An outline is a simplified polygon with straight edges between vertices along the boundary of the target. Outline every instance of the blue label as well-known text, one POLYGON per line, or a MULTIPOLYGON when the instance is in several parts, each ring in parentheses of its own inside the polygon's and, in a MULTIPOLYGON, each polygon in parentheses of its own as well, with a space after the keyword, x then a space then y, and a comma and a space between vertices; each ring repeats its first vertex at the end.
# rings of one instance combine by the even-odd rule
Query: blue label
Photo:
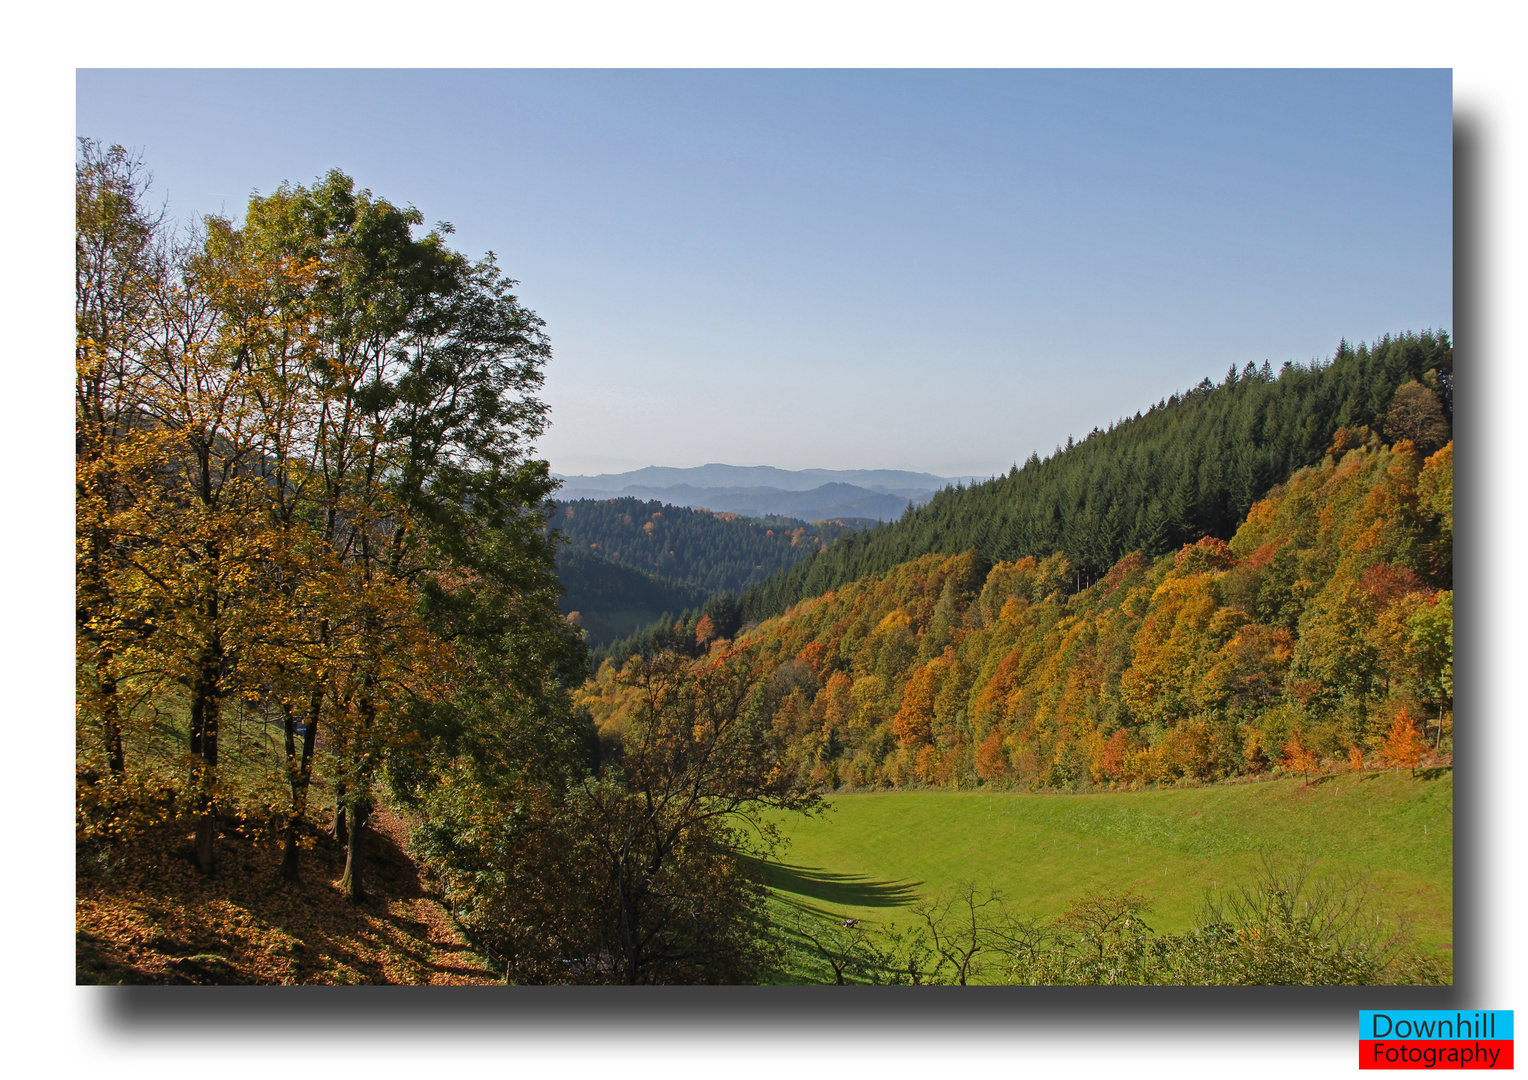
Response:
POLYGON ((1403 1041, 1513 1040, 1513 1010, 1361 1010, 1360 1015, 1360 1039, 1403 1041))

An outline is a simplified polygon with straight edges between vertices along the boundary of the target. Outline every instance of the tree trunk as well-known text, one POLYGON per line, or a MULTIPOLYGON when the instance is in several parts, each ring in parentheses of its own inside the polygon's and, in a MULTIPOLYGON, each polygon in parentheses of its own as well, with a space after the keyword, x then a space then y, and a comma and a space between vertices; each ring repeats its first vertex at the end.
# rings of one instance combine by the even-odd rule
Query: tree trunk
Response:
MULTIPOLYGON (((83 532, 86 542, 78 560, 76 630, 94 646, 94 674, 100 704, 102 736, 110 775, 116 781, 126 775, 116 678, 114 674, 115 655, 96 620, 116 622, 113 612, 113 597, 107 584, 104 553, 110 549, 110 540, 100 516, 96 513, 92 526, 83 532)), ((111 474, 103 472, 94 482, 95 493, 103 506, 110 506, 111 474)), ((87 448, 82 456, 98 462, 101 455, 99 447, 87 448)), ((105 425, 104 417, 97 415, 90 417, 97 436, 105 425)))
POLYGON ((343 780, 335 780, 335 798, 332 821, 332 828, 335 841, 341 845, 348 846, 349 834, 345 801, 346 793, 346 786, 343 780))
POLYGON ((295 741, 295 722, 289 710, 284 710, 286 748, 292 792, 292 805, 286 825, 280 874, 286 880, 296 881, 300 879, 298 837, 305 814, 311 778, 311 763, 316 734, 318 710, 321 700, 321 691, 313 693, 299 757, 295 741))
POLYGON ((96 674, 101 701, 101 716, 103 739, 107 755, 109 772, 114 780, 121 780, 125 774, 125 762, 116 678, 110 671, 115 657, 109 649, 102 649, 97 653, 96 674))
POLYGON ((354 904, 365 900, 362 877, 362 865, 366 819, 370 810, 369 799, 357 798, 351 808, 351 818, 347 848, 346 863, 340 884, 342 889, 354 904))
POLYGON ((194 847, 198 868, 203 875, 211 875, 214 865, 214 841, 216 829, 215 808, 209 802, 198 819, 195 832, 194 847))
POLYGON ((213 870, 216 821, 215 785, 218 756, 219 700, 217 677, 221 670, 222 655, 220 639, 215 634, 204 649, 192 692, 190 750, 192 757, 192 783, 198 794, 199 816, 195 836, 195 850, 198 867, 202 874, 210 874, 213 870))
POLYGON ((346 866, 340 884, 352 902, 359 902, 365 899, 362 877, 362 861, 366 821, 372 807, 371 796, 363 793, 369 790, 371 772, 364 749, 374 713, 374 704, 371 694, 374 678, 369 672, 364 680, 358 712, 361 728, 350 738, 350 750, 356 754, 355 795, 350 802, 349 811, 346 866))

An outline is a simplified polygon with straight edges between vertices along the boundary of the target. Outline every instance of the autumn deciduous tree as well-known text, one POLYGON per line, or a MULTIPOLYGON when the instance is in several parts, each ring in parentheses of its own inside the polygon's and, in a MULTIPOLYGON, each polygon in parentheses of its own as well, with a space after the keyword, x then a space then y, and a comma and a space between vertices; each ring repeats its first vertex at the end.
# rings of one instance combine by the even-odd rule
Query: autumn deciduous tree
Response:
POLYGON ((768 810, 811 811, 819 802, 783 762, 782 747, 761 704, 767 693, 743 655, 719 649, 697 666, 674 654, 633 661, 621 678, 636 698, 632 714, 599 775, 570 785, 560 794, 546 786, 522 792, 512 813, 498 813, 498 823, 485 822, 486 807, 473 811, 475 843, 463 843, 463 828, 427 828, 426 842, 440 852, 448 883, 468 924, 507 962, 512 979, 529 982, 659 983, 747 981, 757 975, 767 945, 764 888, 741 856, 769 852, 779 837, 768 810))
POLYGON ((1407 768, 1414 777, 1416 768, 1427 751, 1426 741, 1419 735, 1409 714, 1403 709, 1395 717, 1379 753, 1382 760, 1393 768, 1407 768))
POLYGON ((1119 893, 1100 891, 1090 892, 1075 900, 1052 924, 1068 939, 1065 944, 1094 952, 1101 961, 1110 943, 1123 937, 1149 930, 1142 917, 1152 909, 1151 901, 1140 895, 1127 890, 1119 893))
POLYGON ((932 666, 925 666, 918 669, 907 681, 903 690, 901 706, 892 721, 892 731, 900 744, 906 747, 926 747, 932 740, 932 727, 934 696, 937 690, 937 673, 932 666))
POLYGON ((1409 440, 1425 454, 1437 449, 1450 440, 1449 426, 1435 391, 1414 379, 1397 387, 1384 419, 1385 433, 1394 441, 1409 440))
POLYGON ((557 720, 561 687, 581 665, 582 647, 560 618, 544 509, 555 484, 529 444, 544 428, 546 407, 536 396, 549 350, 537 316, 521 307, 491 257, 473 263, 444 246, 446 227, 416 238, 420 214, 358 190, 341 172, 252 199, 242 226, 214 218, 173 244, 141 205, 147 181, 130 155, 82 141, 77 174, 77 560, 81 713, 96 720, 110 774, 124 772, 118 671, 130 651, 137 683, 185 697, 198 863, 210 872, 218 817, 221 715, 235 696, 269 704, 284 718, 290 804, 283 873, 296 876, 299 833, 320 737, 334 764, 338 833, 348 847, 345 890, 360 900, 365 820, 381 776, 407 792, 456 754, 492 745, 524 762, 567 755, 571 723, 557 720), (515 724, 553 732, 535 749, 515 724))
POLYGON ((1304 776, 1308 776, 1317 770, 1317 761, 1314 753, 1302 744, 1298 733, 1293 733, 1284 745, 1282 762, 1286 770, 1304 776))
POLYGON ((223 703, 241 690, 241 660, 260 620, 271 549, 265 523, 267 498, 260 472, 260 421, 251 407, 251 387, 265 377, 264 371, 239 361, 213 299, 215 272, 199 260, 195 244, 164 244, 155 253, 155 270, 137 326, 138 342, 126 361, 133 371, 134 397, 126 406, 134 434, 118 448, 137 447, 137 460, 110 470, 126 490, 112 525, 125 553, 114 579, 115 602, 101 596, 98 613, 130 611, 151 634, 140 634, 139 668, 153 678, 183 687, 188 702, 190 780, 199 812, 195 847, 202 871, 212 870, 223 703))
POLYGON ((1003 742, 1002 732, 995 728, 990 731, 977 748, 975 765, 978 775, 982 780, 990 782, 1002 778, 1008 770, 1007 754, 1003 742))
POLYGON ((117 517, 130 504, 132 473, 157 456, 138 414, 140 369, 137 360, 149 329, 152 298, 158 283, 157 248, 162 238, 162 220, 145 205, 149 179, 141 161, 122 148, 82 139, 76 167, 76 317, 75 392, 76 454, 76 630, 82 705, 98 719, 100 739, 109 775, 120 780, 126 773, 119 688, 119 660, 141 634, 118 592, 118 576, 127 553, 117 517))

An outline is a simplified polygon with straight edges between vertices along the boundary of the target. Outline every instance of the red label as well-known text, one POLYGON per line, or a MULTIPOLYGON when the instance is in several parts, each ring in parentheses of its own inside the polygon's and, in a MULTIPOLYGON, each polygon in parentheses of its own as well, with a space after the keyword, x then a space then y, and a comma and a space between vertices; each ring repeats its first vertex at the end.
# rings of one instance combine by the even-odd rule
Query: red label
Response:
POLYGON ((1367 1069, 1513 1069, 1513 1040, 1415 1041, 1382 1040, 1360 1040, 1359 1068, 1367 1069))

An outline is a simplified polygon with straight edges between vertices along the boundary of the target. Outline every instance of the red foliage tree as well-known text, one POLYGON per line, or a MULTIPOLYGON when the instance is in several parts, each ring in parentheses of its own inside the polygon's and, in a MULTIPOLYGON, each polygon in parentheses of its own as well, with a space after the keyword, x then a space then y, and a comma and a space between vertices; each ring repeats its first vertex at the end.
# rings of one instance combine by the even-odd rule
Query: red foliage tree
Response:
POLYGON ((976 755, 976 770, 981 780, 989 782, 1003 777, 1008 771, 1007 755, 1003 746, 1002 732, 994 727, 978 748, 976 755))
POLYGON ((1124 729, 1118 729, 1111 735, 1104 748, 1102 762, 1105 773, 1112 779, 1121 779, 1125 775, 1127 755, 1129 747, 1129 737, 1124 729))

